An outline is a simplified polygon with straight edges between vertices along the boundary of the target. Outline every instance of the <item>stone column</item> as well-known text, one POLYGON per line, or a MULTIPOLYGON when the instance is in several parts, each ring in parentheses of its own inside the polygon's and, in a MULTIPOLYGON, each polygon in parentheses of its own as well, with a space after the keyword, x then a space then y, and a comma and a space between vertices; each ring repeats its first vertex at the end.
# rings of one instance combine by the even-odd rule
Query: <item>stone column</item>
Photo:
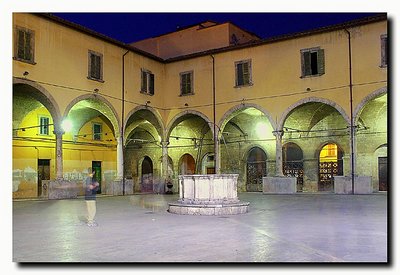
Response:
POLYGON ((276 138, 276 165, 275 176, 279 177, 283 177, 284 176, 283 172, 283 168, 282 149, 282 141, 283 131, 274 131, 273 133, 276 138))
POLYGON ((54 133, 56 137, 56 179, 58 180, 62 180, 63 178, 63 166, 62 147, 62 137, 64 133, 64 131, 60 130, 56 130, 52 133, 54 133))
POLYGON ((120 137, 117 137, 117 175, 116 180, 120 180, 123 179, 124 160, 123 153, 123 140, 122 136, 118 136, 120 137))
POLYGON ((214 139, 215 143, 214 144, 214 154, 215 170, 215 174, 220 174, 221 171, 220 170, 221 163, 220 156, 220 149, 218 135, 219 134, 215 134, 214 139))
POLYGON ((168 149, 169 141, 161 141, 162 149, 162 176, 164 180, 167 180, 169 175, 168 172, 168 149))

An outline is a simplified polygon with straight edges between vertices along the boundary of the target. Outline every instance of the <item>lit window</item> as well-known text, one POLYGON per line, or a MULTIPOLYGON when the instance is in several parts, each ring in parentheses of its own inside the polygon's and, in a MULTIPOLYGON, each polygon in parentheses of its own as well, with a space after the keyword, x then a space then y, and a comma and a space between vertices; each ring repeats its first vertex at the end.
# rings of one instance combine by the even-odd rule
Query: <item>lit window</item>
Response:
POLYGON ((102 81, 103 77, 103 68, 102 62, 103 64, 103 58, 102 54, 89 50, 88 55, 88 77, 89 79, 98 80, 102 81))
POLYGON ((18 60, 27 62, 32 63, 34 63, 34 31, 25 28, 19 27, 17 27, 15 33, 15 43, 14 58, 18 60))
POLYGON ((325 65, 324 50, 319 48, 312 48, 310 49, 305 49, 301 50, 301 59, 302 73, 302 77, 311 76, 317 76, 321 75, 325 73, 325 65))
POLYGON ((189 95, 193 94, 193 71, 189 71, 191 72, 186 72, 180 73, 180 79, 181 95, 189 95))
POLYGON ((142 69, 141 72, 141 92, 146 93, 152 95, 154 95, 154 74, 153 74, 149 71, 142 69))
POLYGON ((235 85, 236 87, 250 85, 252 84, 251 69, 251 60, 247 60, 243 61, 235 62, 235 72, 236 78, 235 85))

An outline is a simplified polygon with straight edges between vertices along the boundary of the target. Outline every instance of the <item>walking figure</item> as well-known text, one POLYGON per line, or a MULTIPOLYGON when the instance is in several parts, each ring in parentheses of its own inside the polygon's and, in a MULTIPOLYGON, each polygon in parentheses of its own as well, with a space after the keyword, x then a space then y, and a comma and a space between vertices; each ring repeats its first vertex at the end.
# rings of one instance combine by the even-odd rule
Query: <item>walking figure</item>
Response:
POLYGON ((86 179, 85 184, 85 198, 87 209, 87 225, 90 226, 95 226, 99 225, 94 220, 96 213, 96 194, 99 187, 99 183, 97 181, 94 177, 95 173, 95 170, 89 169, 88 176, 86 179))

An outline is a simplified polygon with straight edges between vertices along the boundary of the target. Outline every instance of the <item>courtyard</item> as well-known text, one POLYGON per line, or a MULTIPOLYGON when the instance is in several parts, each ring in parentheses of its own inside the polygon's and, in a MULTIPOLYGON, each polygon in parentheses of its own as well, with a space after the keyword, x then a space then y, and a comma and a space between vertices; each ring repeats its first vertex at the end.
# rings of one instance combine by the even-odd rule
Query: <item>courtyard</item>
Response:
POLYGON ((21 263, 47 262, 166 263, 195 263, 199 262, 236 263, 294 263, 301 262, 312 263, 339 262, 362 263, 388 263, 388 233, 387 196, 386 191, 369 195, 337 195, 330 193, 298 193, 294 195, 267 195, 257 192, 239 193, 239 200, 251 203, 247 214, 219 216, 199 216, 171 214, 167 211, 169 202, 175 202, 179 195, 138 194, 127 196, 99 196, 97 200, 97 227, 88 227, 84 222, 86 211, 84 198, 65 200, 13 200, 13 261, 21 263))

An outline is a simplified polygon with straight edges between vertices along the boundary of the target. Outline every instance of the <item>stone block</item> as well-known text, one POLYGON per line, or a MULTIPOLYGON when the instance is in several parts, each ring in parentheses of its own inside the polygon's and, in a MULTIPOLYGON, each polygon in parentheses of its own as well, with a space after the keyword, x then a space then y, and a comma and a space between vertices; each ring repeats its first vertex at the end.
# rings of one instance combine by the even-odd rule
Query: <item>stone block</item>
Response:
POLYGON ((291 194, 296 193, 296 185, 297 179, 294 177, 263 177, 263 193, 266 194, 291 194))
MULTIPOLYGON (((372 181, 372 177, 368 176, 355 176, 354 179, 354 194, 370 194, 373 192, 372 181)), ((334 190, 335 194, 352 194, 352 178, 349 176, 335 176, 334 179, 334 190)))
POLYGON ((61 179, 56 179, 58 180, 50 180, 49 183, 48 198, 51 199, 66 199, 77 198, 79 188, 76 182, 69 181, 61 179))

